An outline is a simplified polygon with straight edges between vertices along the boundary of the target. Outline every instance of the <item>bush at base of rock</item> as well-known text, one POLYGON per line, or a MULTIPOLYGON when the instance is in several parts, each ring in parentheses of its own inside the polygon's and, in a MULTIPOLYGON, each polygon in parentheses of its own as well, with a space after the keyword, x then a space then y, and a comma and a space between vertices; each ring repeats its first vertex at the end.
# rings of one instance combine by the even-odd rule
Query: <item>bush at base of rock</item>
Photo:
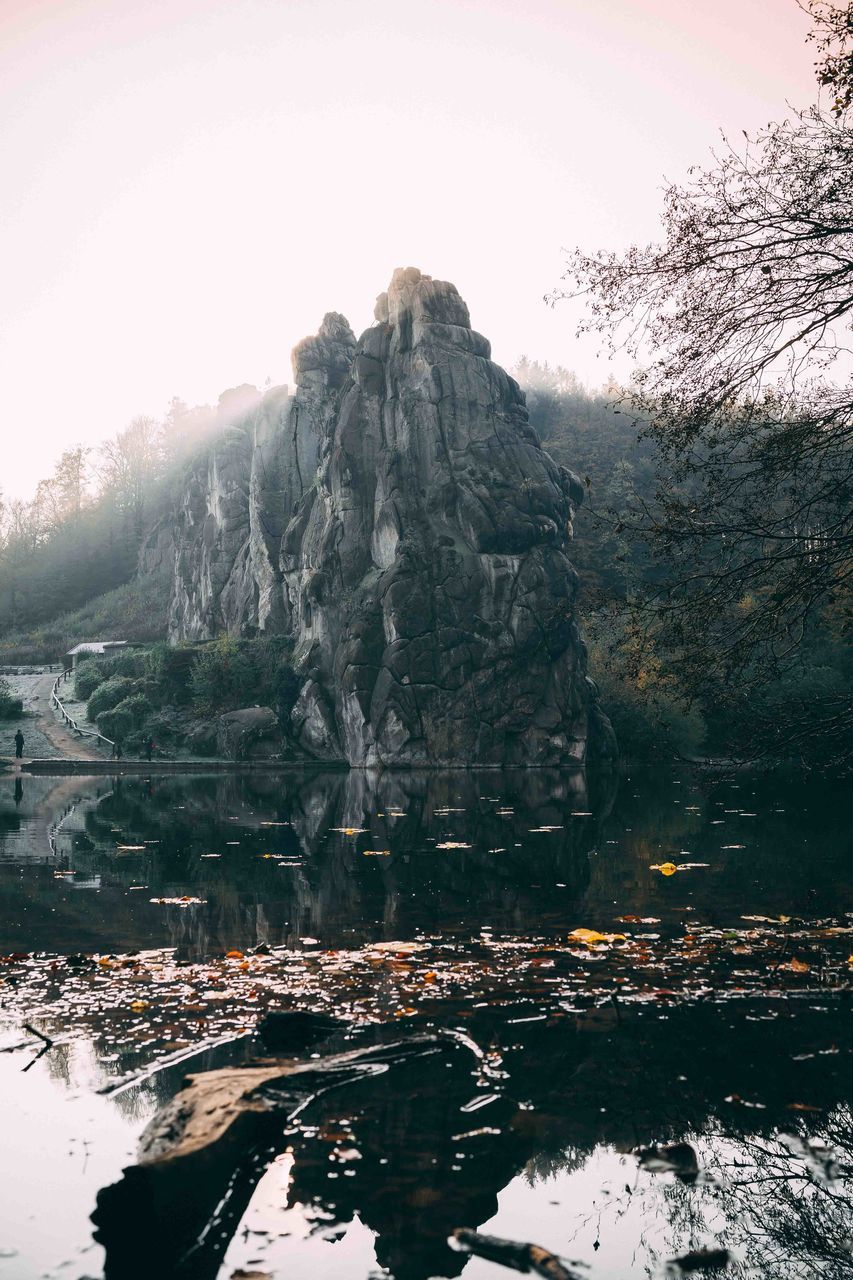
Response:
POLYGON ((98 721, 102 713, 111 710, 136 691, 136 682, 126 677, 120 676, 114 676, 107 680, 97 688, 88 701, 88 715, 90 720, 98 721))
POLYGON ((97 718, 98 731, 113 741, 124 743, 130 734, 139 729, 150 715, 152 710, 151 704, 143 693, 135 693, 120 702, 116 706, 101 713, 97 718))
POLYGON ((117 707, 103 712, 97 719, 98 731, 105 737, 116 743, 125 744, 128 737, 134 728, 133 714, 120 703, 117 707))
POLYGON ((115 709, 122 709, 126 711, 132 716, 135 726, 141 725, 151 714, 153 709, 150 701, 144 692, 135 692, 120 703, 115 709))
POLYGON ((288 715, 296 699, 300 685, 288 663, 291 647, 287 638, 275 635, 243 640, 230 635, 221 635, 215 640, 200 648, 195 658, 191 672, 192 697, 196 709, 202 714, 209 715, 238 709, 252 703, 267 704, 288 715))

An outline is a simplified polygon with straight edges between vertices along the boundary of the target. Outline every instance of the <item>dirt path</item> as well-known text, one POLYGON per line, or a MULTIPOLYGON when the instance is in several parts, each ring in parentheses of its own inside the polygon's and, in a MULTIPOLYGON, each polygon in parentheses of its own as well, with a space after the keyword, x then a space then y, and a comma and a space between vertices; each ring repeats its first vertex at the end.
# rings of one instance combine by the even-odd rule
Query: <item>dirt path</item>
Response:
POLYGON ((55 714, 50 701, 55 675, 49 673, 38 681, 35 691, 38 699, 35 705, 39 727, 46 738, 62 757, 77 759, 102 759, 101 754, 86 744, 84 740, 68 730, 55 714))
MULTIPOLYGON (((9 683, 24 702, 26 716, 20 724, 25 737, 24 758, 56 758, 80 760, 100 760, 104 757, 64 726, 55 715, 50 703, 51 693, 56 674, 48 673, 9 677, 9 683)), ((0 736, 0 755, 14 756, 13 736, 17 725, 3 724, 0 736)))

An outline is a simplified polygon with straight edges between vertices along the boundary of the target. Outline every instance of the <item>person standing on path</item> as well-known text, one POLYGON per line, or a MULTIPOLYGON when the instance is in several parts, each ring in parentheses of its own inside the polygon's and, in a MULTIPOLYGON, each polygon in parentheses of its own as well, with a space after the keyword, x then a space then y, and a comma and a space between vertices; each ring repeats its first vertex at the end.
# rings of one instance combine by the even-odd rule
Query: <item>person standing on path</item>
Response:
POLYGON ((147 761, 151 762, 155 744, 152 737, 148 737, 145 742, 144 749, 147 761))
POLYGON ((16 758, 22 758, 24 743, 24 736, 19 726, 14 738, 16 751, 15 752, 16 758))

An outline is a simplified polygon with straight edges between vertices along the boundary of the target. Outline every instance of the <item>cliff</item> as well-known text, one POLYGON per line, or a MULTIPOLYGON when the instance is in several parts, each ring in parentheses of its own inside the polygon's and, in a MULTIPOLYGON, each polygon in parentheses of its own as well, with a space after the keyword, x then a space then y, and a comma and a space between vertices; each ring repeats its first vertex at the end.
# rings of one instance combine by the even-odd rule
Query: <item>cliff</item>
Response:
POLYGON ((589 740, 612 751, 610 728, 597 708, 575 615, 576 575, 568 557, 572 515, 583 494, 578 478, 548 457, 528 423, 523 392, 491 359, 489 342, 471 328, 467 307, 454 287, 409 268, 395 272, 388 291, 377 299, 374 324, 357 341, 343 316, 327 314, 317 336, 301 342, 292 353, 296 392, 271 391, 248 416, 225 427, 214 447, 193 467, 171 528, 153 534, 147 554, 175 561, 169 626, 171 640, 202 639, 222 632, 276 631, 291 636, 300 689, 289 727, 294 748, 316 758, 358 765, 493 764, 548 765, 583 762, 589 740))

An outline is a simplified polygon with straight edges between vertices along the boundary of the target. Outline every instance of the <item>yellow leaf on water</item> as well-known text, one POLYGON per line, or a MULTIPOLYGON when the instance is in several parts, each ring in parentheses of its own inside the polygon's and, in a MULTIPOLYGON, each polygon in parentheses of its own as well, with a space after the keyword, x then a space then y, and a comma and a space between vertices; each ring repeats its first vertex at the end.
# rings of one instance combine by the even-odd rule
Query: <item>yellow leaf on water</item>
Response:
POLYGON ((676 873, 678 869, 674 863, 670 862, 666 862, 662 864, 652 864, 650 869, 657 870, 664 876, 670 876, 676 873))
POLYGON ((149 1002, 139 999, 140 1000, 135 1000, 131 1003, 130 1007, 133 1012, 141 1012, 149 1007, 149 1002))
POLYGON ((607 943, 617 941, 626 941, 626 936, 623 934, 607 934, 585 928, 577 928, 568 935, 568 940, 586 943, 607 943))

